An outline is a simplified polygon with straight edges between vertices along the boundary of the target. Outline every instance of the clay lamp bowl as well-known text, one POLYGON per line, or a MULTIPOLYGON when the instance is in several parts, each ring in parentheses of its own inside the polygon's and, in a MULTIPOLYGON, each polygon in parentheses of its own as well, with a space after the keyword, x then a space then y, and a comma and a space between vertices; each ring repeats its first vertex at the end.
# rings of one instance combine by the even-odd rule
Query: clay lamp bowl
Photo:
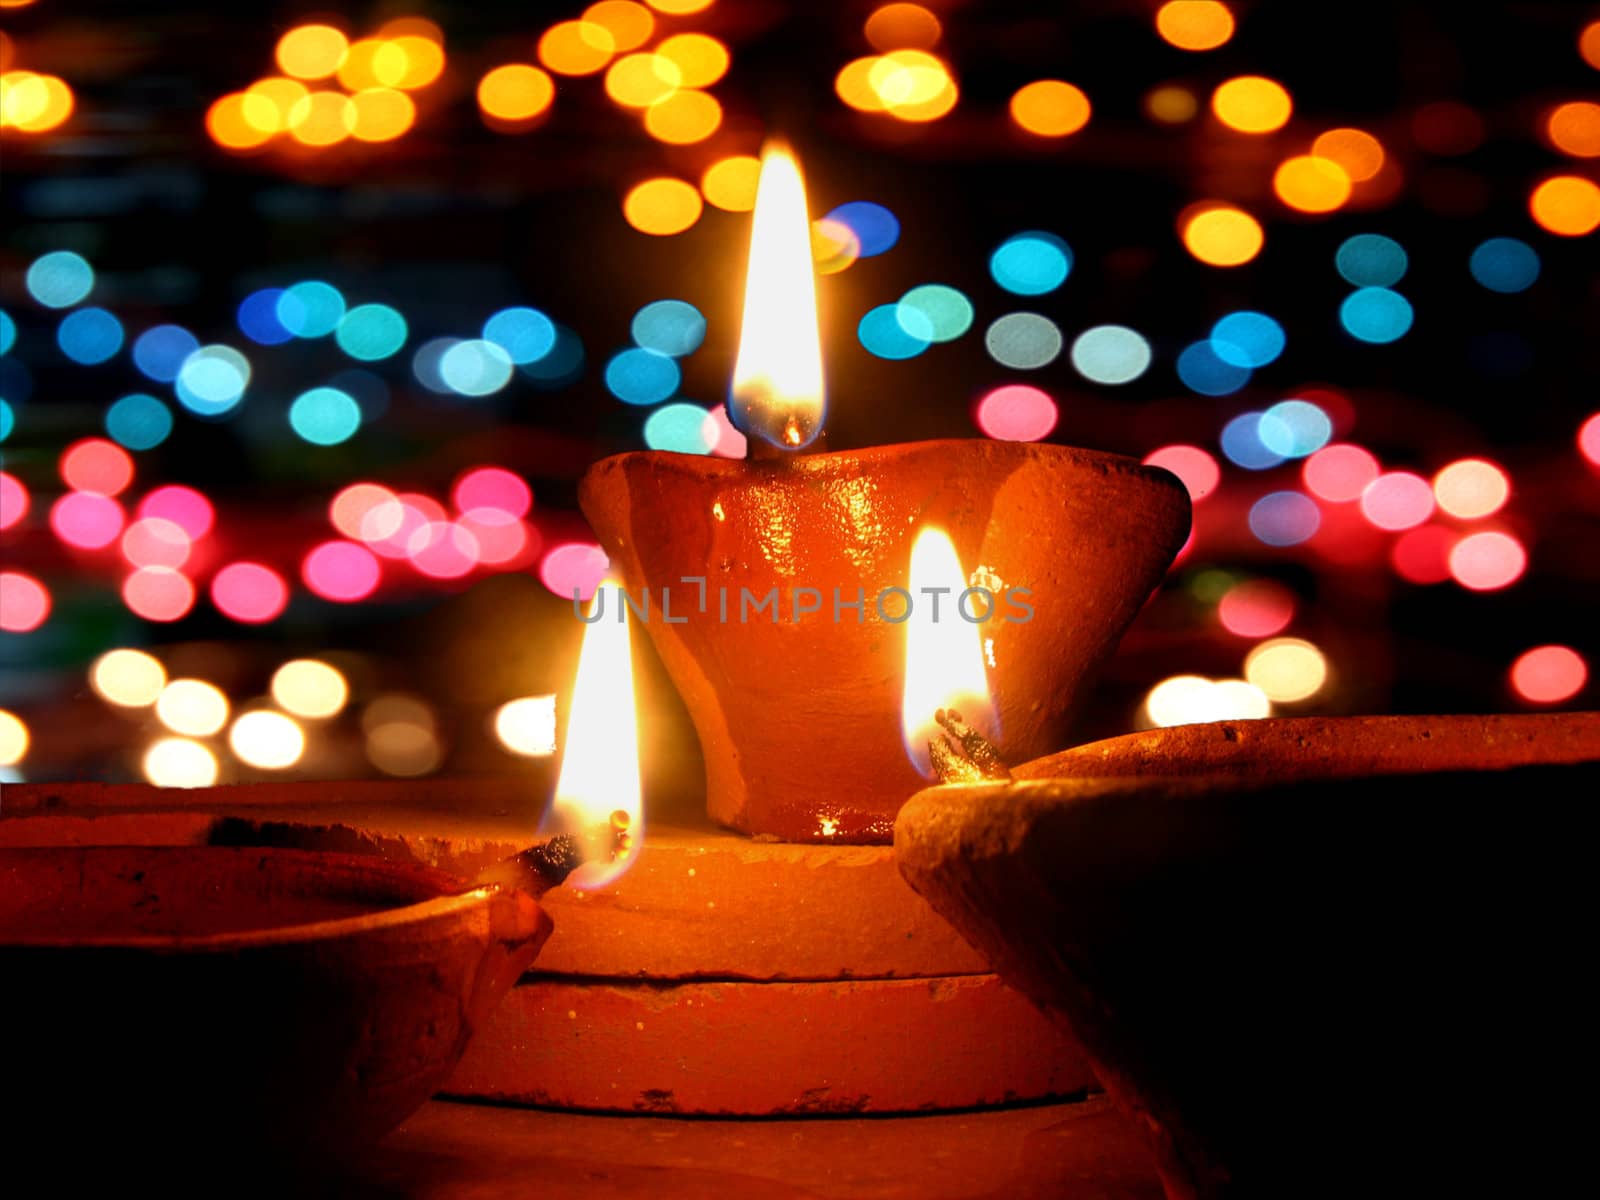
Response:
MULTIPOLYGON (((583 511, 632 594, 651 588, 654 606, 644 627, 688 707, 705 754, 709 815, 739 831, 797 841, 889 841, 897 808, 926 782, 908 761, 900 728, 906 651, 902 601, 890 594, 880 612, 875 599, 889 588, 907 588, 911 545, 922 527, 939 527, 950 535, 967 578, 1000 595, 1012 587, 1030 588, 1031 620, 1002 600, 982 627, 999 724, 998 745, 1010 761, 1024 761, 1059 745, 1090 681, 1184 543, 1190 517, 1188 495, 1174 476, 1120 456, 1051 445, 949 440, 747 462, 658 452, 629 453, 603 460, 586 473, 579 492, 583 511), (743 591, 758 601, 776 588, 780 596, 777 620, 770 609, 740 618, 743 591), (817 589, 820 610, 795 616, 793 588, 817 589), (845 603, 865 596, 863 615, 833 607, 835 588, 845 603), (662 587, 672 590, 672 622, 660 611, 662 587), (700 588, 687 577, 705 580, 706 610, 699 609, 700 588)), ((941 619, 953 617, 948 595, 941 619)))
POLYGON ((496 885, 472 886, 442 872, 365 857, 275 849, 208 847, 0 848, 0 1030, 4 1030, 8 1156, 27 1155, 70 1142, 78 1148, 68 1167, 113 1169, 107 1148, 174 1164, 251 1150, 270 1151, 271 1162, 338 1157, 367 1147, 417 1109, 448 1077, 477 1025, 533 960, 552 926, 530 893, 496 885))
POLYGON ((1107 1088, 1148 1133, 1169 1197, 1338 1195, 1557 1194, 1576 1177, 1591 1134, 1584 1105, 1561 1104, 1561 1077, 1585 1088, 1595 1069, 1591 804, 1600 791, 1600 713, 1520 717, 1384 718, 1220 723, 1115 739, 1053 757, 1055 777, 925 789, 903 808, 895 832, 902 873, 1009 981, 1078 1034, 1107 1088))

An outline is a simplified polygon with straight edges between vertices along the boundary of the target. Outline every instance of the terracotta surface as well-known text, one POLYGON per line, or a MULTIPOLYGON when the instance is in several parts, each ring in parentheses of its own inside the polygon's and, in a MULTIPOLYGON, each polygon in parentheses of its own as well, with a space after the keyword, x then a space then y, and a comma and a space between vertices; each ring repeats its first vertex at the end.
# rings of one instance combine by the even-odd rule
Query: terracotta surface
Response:
POLYGON ((657 588, 647 631, 691 712, 706 759, 708 807, 712 817, 739 830, 795 840, 888 841, 897 807, 925 782, 906 757, 899 730, 905 630, 878 617, 872 600, 886 587, 906 587, 912 541, 922 526, 937 525, 950 533, 965 570, 999 588, 1031 587, 1032 620, 984 624, 995 664, 989 672, 1003 724, 999 742, 1011 761, 1027 760, 1059 745, 1085 687, 1183 544, 1189 525, 1188 495, 1173 475, 1118 456, 1065 447, 985 441, 926 442, 755 463, 653 452, 618 455, 592 466, 580 486, 580 504, 630 589, 657 588), (741 588, 761 597, 779 587, 784 608, 776 625, 765 612, 739 622, 741 588), (824 610, 794 621, 788 590, 818 588, 824 610), (862 624, 846 609, 835 624, 831 597, 836 586, 848 601, 864 588, 867 601, 862 624), (659 587, 673 589, 675 625, 661 619, 659 587), (706 577, 709 611, 698 612, 699 586, 681 579, 706 577), (718 588, 729 588, 729 621, 719 621, 718 588))
POLYGON ((278 1195, 325 1194, 353 1198, 405 1196, 425 1200, 517 1200, 542 1195, 582 1200, 802 1200, 1160 1200, 1160 1186, 1132 1127, 1102 1098, 1083 1102, 961 1114, 893 1118, 757 1121, 585 1115, 438 1102, 425 1106, 346 1178, 278 1191, 278 1195))
POLYGON ((460 882, 437 872, 361 858, 277 850, 181 847, 0 849, 0 1030, 4 1030, 8 1153, 14 1160, 51 1144, 65 1121, 84 1138, 79 1150, 150 1157, 168 1154, 174 1138, 211 1152, 258 1147, 293 1156, 339 1155, 373 1141, 413 1112, 445 1080, 487 1010, 527 967, 550 932, 550 920, 529 896, 486 887, 463 892, 460 882))
POLYGON ((1464 769, 1600 759, 1600 712, 1538 714, 1414 716, 1313 717, 1203 723, 1135 733, 1075 747, 1014 767, 1015 777, 1223 774, 1243 778, 1328 778, 1415 770, 1464 769))
POLYGON ((719 982, 662 985, 530 976, 497 1008, 445 1088, 449 1094, 571 1108, 689 1114, 802 1115, 901 1112, 974 1107, 1079 1093, 1095 1083, 1086 1060, 1071 1038, 992 974, 921 980, 870 980, 796 984, 719 982))
POLYGON ((1592 1025, 1597 998, 1591 967, 1593 854, 1588 811, 1600 789, 1600 763, 1379 775, 1353 780, 1250 781, 1236 778, 1058 779, 925 790, 906 805, 897 823, 897 854, 906 877, 982 951, 1005 979, 1068 1022, 1089 1050, 1102 1081, 1149 1135, 1170 1197, 1329 1195, 1557 1194, 1587 1172, 1588 1105, 1565 1094, 1600 1066, 1592 1025), (1540 1097, 1532 1113, 1507 1104, 1517 1095, 1540 1097))
MULTIPOLYGON (((987 972, 985 962, 901 878, 890 847, 804 845, 754 841, 708 824, 695 830, 650 826, 637 866, 606 891, 584 894, 560 887, 541 901, 557 927, 540 956, 540 971, 584 976, 800 980, 940 976, 987 972)), ((230 843, 382 855, 396 861, 431 866, 465 877, 525 847, 537 835, 528 820, 492 813, 498 791, 480 781, 457 781, 453 810, 417 806, 408 783, 387 783, 386 802, 363 790, 346 800, 347 783, 274 785, 269 801, 254 788, 213 788, 181 793, 133 786, 129 793, 102 785, 15 785, 6 787, 7 810, 0 817, 0 845, 230 843), (133 799, 153 803, 169 797, 183 807, 176 811, 134 811, 133 799)))

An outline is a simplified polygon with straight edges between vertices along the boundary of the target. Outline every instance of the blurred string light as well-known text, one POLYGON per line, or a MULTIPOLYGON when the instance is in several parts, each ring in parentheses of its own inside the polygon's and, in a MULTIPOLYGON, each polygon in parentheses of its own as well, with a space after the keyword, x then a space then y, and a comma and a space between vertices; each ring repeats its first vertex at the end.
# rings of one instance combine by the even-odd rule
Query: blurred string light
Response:
POLYGON ((656 48, 657 55, 674 65, 678 71, 682 87, 690 89, 706 88, 720 81, 729 68, 731 60, 727 47, 715 38, 702 33, 688 32, 666 37, 656 48))
POLYGON ((604 83, 606 93, 614 102, 624 107, 644 109, 672 95, 681 85, 681 71, 675 63, 655 53, 636 53, 626 55, 616 60, 607 70, 604 83))
POLYGON ((1027 132, 1042 137, 1059 138, 1078 132, 1089 122, 1092 109, 1088 97, 1075 85, 1059 80, 1048 79, 1033 82, 1019 89, 1010 100, 1009 111, 1014 122, 1027 132))
POLYGON ((1263 446, 1282 459, 1303 458, 1323 448, 1331 438, 1332 424, 1326 413, 1315 404, 1300 399, 1291 399, 1274 404, 1261 414, 1256 427, 1256 434, 1263 446))
POLYGON ((1395 540, 1390 552, 1391 566, 1400 577, 1413 584, 1430 585, 1441 583, 1450 578, 1449 553, 1458 536, 1455 531, 1436 523, 1428 523, 1403 532, 1395 540))
POLYGON ((1059 414, 1055 401, 1043 390, 1028 385, 1012 384, 995 388, 980 399, 975 410, 975 421, 985 435, 997 440, 1016 441, 1037 441, 1049 435, 1058 423, 1059 414))
POLYGON ((493 720, 494 732, 501 743, 509 752, 530 757, 548 757, 556 752, 556 716, 554 695, 520 697, 504 704, 496 710, 493 720))
POLYGON ((1260 436, 1259 430, 1262 412, 1243 413, 1225 424, 1220 435, 1219 443, 1225 457, 1236 465, 1249 470, 1266 470, 1281 464, 1285 457, 1266 446, 1260 436))
POLYGON ((1313 214, 1329 213, 1343 206, 1351 196, 1352 182, 1344 167, 1334 160, 1313 154, 1294 156, 1286 159, 1276 169, 1273 179, 1273 191, 1285 205, 1298 211, 1313 214))
POLYGON ((1543 645, 1524 652, 1513 663, 1508 673, 1511 686, 1520 699, 1537 704, 1558 704, 1570 700, 1582 691, 1588 680, 1588 666, 1582 655, 1570 647, 1562 645, 1543 645))
POLYGON ((647 132, 660 141, 674 145, 687 145, 703 141, 717 131, 721 124, 723 115, 720 103, 707 92, 684 88, 651 104, 645 112, 644 122, 647 132))
POLYGON ((398 311, 388 305, 369 303, 350 309, 341 316, 334 330, 335 341, 343 352, 353 358, 363 362, 379 361, 393 356, 402 348, 408 335, 407 322, 398 311))
POLYGON ((253 292, 240 303, 236 312, 236 322, 241 332, 258 344, 271 346, 286 343, 294 338, 295 334, 284 325, 278 316, 278 304, 285 292, 284 288, 270 287, 253 292))
POLYGON ((1510 484, 1506 473, 1497 465, 1482 459, 1462 459, 1447 465, 1434 476, 1433 488, 1437 504, 1441 511, 1462 520, 1474 520, 1492 515, 1505 505, 1510 495, 1510 484))
POLYGON ((918 310, 909 308, 902 319, 898 304, 884 304, 875 307, 863 315, 857 326, 857 335, 863 347, 877 357, 892 360, 905 360, 921 354, 932 342, 932 323, 918 310))
POLYGON ((302 393, 292 402, 288 415, 289 425, 300 438, 315 445, 332 446, 348 440, 360 429, 361 413, 358 403, 348 393, 332 387, 317 387, 302 393))
POLYGON ((1234 17, 1227 5, 1216 0, 1170 0, 1158 9, 1155 15, 1156 30, 1162 38, 1177 48, 1190 51, 1206 51, 1224 45, 1236 31, 1234 17))
POLYGON ((1315 697, 1327 683, 1329 672, 1327 661, 1320 649, 1311 642, 1296 638, 1274 638, 1253 648, 1245 660, 1244 677, 1274 703, 1299 703, 1315 697))
POLYGON ((1212 110, 1219 121, 1235 131, 1250 134, 1265 134, 1283 127, 1289 121, 1293 105, 1289 93, 1276 81, 1260 76, 1240 76, 1226 81, 1217 87, 1212 96, 1212 110))
POLYGON ((557 596, 569 600, 573 599, 575 591, 579 600, 589 600, 609 569, 609 560, 601 546, 585 543, 563 543, 550 549, 541 560, 539 567, 539 577, 546 587, 557 596))
POLYGON ((537 45, 537 55, 544 66, 557 74, 579 76, 595 74, 608 66, 617 48, 614 37, 605 27, 588 20, 568 20, 553 25, 541 36, 537 45))
POLYGON ((884 52, 899 49, 930 49, 938 43, 942 35, 942 26, 937 16, 926 8, 915 3, 890 3, 877 8, 866 20, 863 31, 868 41, 874 48, 884 52))
POLYGON ((224 615, 240 623, 259 624, 269 622, 281 614, 288 603, 288 588, 282 577, 270 567, 259 562, 231 562, 212 577, 209 590, 213 605, 224 615))
POLYGON ((108 546, 121 535, 126 515, 114 499, 92 493, 73 491, 59 498, 51 508, 49 520, 52 530, 61 541, 77 549, 96 550, 108 546))
POLYGON ((241 715, 233 724, 228 733, 229 746, 237 758, 246 764, 260 769, 277 770, 287 769, 299 761, 305 750, 305 736, 300 726, 289 716, 271 710, 257 710, 241 715))
POLYGON ((1435 508, 1433 489, 1427 480, 1411 472, 1393 471, 1378 475, 1362 491, 1360 498, 1361 511, 1367 520, 1379 529, 1394 531, 1408 529, 1422 524, 1432 516, 1435 508))
POLYGON ((174 386, 175 394, 182 405, 195 414, 206 417, 226 416, 240 403, 251 378, 252 368, 245 356, 233 347, 219 343, 203 346, 184 359, 174 386))
POLYGON ((312 339, 328 336, 338 328, 346 313, 346 302, 341 292, 335 287, 323 281, 312 280, 296 283, 287 288, 277 297, 275 314, 280 325, 296 338, 312 339))
POLYGON ((985 334, 985 346, 991 357, 1002 366, 1018 370, 1036 369, 1049 365, 1059 356, 1063 347, 1063 338, 1059 327, 1047 317, 1030 311, 1005 314, 991 323, 985 334))
POLYGON ((1408 332, 1413 324, 1414 314, 1410 302, 1402 295, 1385 287, 1361 287, 1349 295, 1340 306, 1339 319, 1346 332, 1360 341, 1376 344, 1386 344, 1397 340, 1408 332))
POLYGON ((1264 243, 1264 234, 1259 223, 1249 214, 1234 206, 1209 202, 1203 202, 1184 211, 1179 220, 1179 231, 1185 246, 1194 257, 1208 265, 1224 267, 1238 266, 1253 260, 1260 252, 1264 243))
POLYGON ((1142 708, 1144 719, 1153 726, 1167 727, 1224 720, 1259 719, 1271 716, 1271 703, 1260 688, 1243 680, 1214 680, 1196 675, 1179 675, 1167 678, 1153 687, 1147 695, 1142 708))
POLYGON ((1066 242, 1054 234, 1038 231, 1030 231, 1013 235, 994 250, 989 259, 990 274, 1003 289, 1017 295, 1034 296, 1052 292, 1063 284, 1070 273, 1073 263, 1072 253, 1066 242))
POLYGON ((308 589, 323 599, 344 603, 353 603, 365 599, 375 591, 381 579, 381 567, 376 556, 364 546, 350 541, 335 540, 322 543, 309 551, 302 562, 301 575, 308 589))
POLYGON ((972 302, 958 289, 942 284, 924 284, 912 288, 902 295, 895 308, 896 319, 907 333, 915 337, 925 337, 929 342, 942 343, 953 341, 970 329, 975 316, 972 302))
POLYGON ((1086 330, 1075 339, 1070 350, 1070 359, 1075 369, 1085 378, 1093 382, 1109 385, 1118 385, 1130 382, 1142 376, 1151 364, 1152 352, 1148 341, 1135 330, 1122 325, 1101 325, 1086 330))
POLYGON ((61 479, 73 490, 108 496, 117 495, 128 487, 134 477, 134 466, 131 457, 114 443, 98 438, 86 438, 73 443, 62 453, 59 463, 61 479))
POLYGON ((1485 240, 1474 249, 1469 260, 1469 269, 1474 279, 1486 289, 1507 294, 1520 293, 1528 288, 1537 280, 1541 266, 1538 254, 1531 246, 1519 239, 1507 237, 1496 237, 1485 240))
POLYGON ((162 518, 140 518, 129 525, 122 536, 121 547, 123 557, 134 567, 157 567, 177 569, 185 565, 192 551, 192 541, 181 527, 162 518))
POLYGON ((195 602, 195 589, 188 577, 174 568, 161 566, 138 567, 125 578, 121 588, 122 601, 132 613, 145 620, 155 622, 173 622, 181 619, 191 611, 195 602))
POLYGON ((513 371, 513 362, 507 351, 494 342, 484 339, 467 339, 453 342, 438 359, 438 376, 450 390, 460 395, 477 398, 493 394, 503 389, 510 381, 513 371))
POLYGON ((555 324, 548 316, 536 309, 520 306, 497 311, 486 320, 482 329, 483 339, 500 347, 514 364, 521 365, 537 362, 547 356, 556 345, 557 333, 555 324))
POLYGON ((139 517, 160 517, 172 521, 184 529, 191 539, 198 540, 211 531, 216 516, 210 501, 198 491, 182 485, 164 485, 149 492, 140 503, 137 512, 139 517))
POLYGON ((1147 455, 1143 461, 1145 465, 1159 467, 1176 475, 1186 488, 1192 502, 1199 502, 1212 494, 1220 483, 1221 471, 1214 457, 1203 449, 1190 445, 1178 444, 1163 447, 1147 455))
POLYGON ((163 737, 151 744, 142 759, 142 772, 149 783, 161 787, 207 787, 215 784, 219 774, 219 766, 215 755, 203 744, 184 737, 163 737))
POLYGON ((681 380, 680 370, 673 358, 647 349, 636 347, 620 351, 608 362, 604 374, 606 386, 616 398, 628 404, 640 406, 652 405, 668 399, 676 393, 681 380))

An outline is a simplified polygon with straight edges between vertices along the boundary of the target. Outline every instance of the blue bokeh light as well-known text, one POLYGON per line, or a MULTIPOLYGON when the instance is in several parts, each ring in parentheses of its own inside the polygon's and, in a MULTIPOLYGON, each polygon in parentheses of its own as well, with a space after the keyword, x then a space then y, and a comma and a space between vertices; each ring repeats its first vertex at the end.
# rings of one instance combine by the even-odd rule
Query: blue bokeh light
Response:
POLYGON ((694 305, 675 299, 664 299, 646 305, 637 312, 631 324, 633 340, 642 348, 672 357, 680 357, 691 353, 703 343, 707 327, 706 319, 694 305))
POLYGON ((17 330, 14 321, 5 310, 0 309, 0 355, 7 354, 15 343, 17 330))
POLYGON ((1259 440, 1267 449, 1285 459, 1305 457, 1322 448, 1332 438, 1332 422, 1323 409, 1312 403, 1297 399, 1289 399, 1270 406, 1261 416, 1256 431, 1259 440))
POLYGON ((646 445, 653 449, 691 454, 708 454, 714 443, 715 428, 706 409, 691 403, 673 403, 664 405, 651 413, 645 422, 643 434, 646 445))
POLYGON ((412 358, 412 373, 423 387, 437 394, 450 394, 453 390, 441 374, 440 368, 444 355, 455 346, 460 344, 462 339, 447 337, 433 338, 417 348, 412 358))
POLYGON ((373 303, 359 306, 344 313, 335 330, 335 340, 342 351, 352 358, 366 362, 379 361, 391 357, 402 348, 408 335, 407 323, 401 313, 387 305, 373 303))
POLYGON ((151 449, 165 441, 173 429, 174 421, 171 411, 156 397, 141 393, 134 393, 122 397, 112 404, 105 413, 104 426, 109 436, 126 449, 140 451, 151 449))
POLYGON ((1271 317, 1259 312, 1243 310, 1226 315, 1214 324, 1210 336, 1213 352, 1226 363, 1235 367, 1258 368, 1269 365, 1281 355, 1286 345, 1286 337, 1282 326, 1271 317))
POLYGON ((642 406, 652 405, 668 399, 676 393, 681 381, 680 369, 674 359, 651 350, 640 348, 630 348, 617 353, 607 364, 604 377, 608 391, 625 403, 642 406))
POLYGON ((1359 234, 1346 239, 1336 251, 1335 264, 1339 274, 1348 282, 1358 287, 1388 287, 1397 282, 1404 276, 1408 267, 1408 257, 1402 246, 1393 239, 1377 234, 1359 234))
POLYGON ((75 311, 64 317, 57 329, 57 342, 63 353, 72 360, 83 365, 93 365, 105 362, 114 356, 122 347, 125 335, 121 322, 104 308, 90 307, 75 311))
POLYGON ((244 355, 232 347, 222 344, 211 344, 194 351, 185 361, 174 384, 175 395, 186 408, 200 416, 219 417, 230 413, 241 401, 251 376, 251 367, 244 355))
POLYGON ((163 324, 148 329, 135 340, 131 354, 136 367, 144 375, 155 382, 170 383, 176 379, 184 361, 200 344, 197 338, 185 328, 172 324, 163 324))
POLYGON ((361 410, 355 399, 342 390, 325 386, 308 390, 294 400, 289 411, 289 422, 295 433, 307 442, 323 446, 336 445, 349 439, 361 426, 361 410))
POLYGON ((278 305, 285 293, 285 289, 273 287, 253 292, 242 301, 237 310, 236 318, 240 331, 257 344, 270 346, 283 344, 293 339, 295 335, 283 325, 278 316, 278 305))
POLYGON ((826 214, 825 220, 836 221, 848 227, 855 235, 859 244, 859 256, 865 258, 881 254, 895 246, 900 234, 900 223, 890 210, 876 203, 865 201, 856 201, 843 204, 826 214))
POLYGON ((1086 330, 1072 344, 1070 358, 1075 369, 1089 381, 1109 385, 1118 385, 1130 382, 1144 374, 1152 360, 1152 352, 1148 341, 1134 329, 1118 325, 1102 325, 1086 330))
POLYGON ((876 356, 890 360, 903 360, 918 356, 932 343, 933 326, 926 316, 916 310, 908 310, 903 321, 897 303, 876 306, 865 314, 858 323, 857 335, 863 347, 876 356))
POLYGON ((286 289, 277 301, 276 314, 279 323, 293 335, 303 339, 313 339, 327 336, 335 331, 346 312, 345 299, 338 289, 325 282, 312 280, 296 283, 286 289))
POLYGON ((1031 296, 1045 294, 1061 286, 1070 273, 1073 262, 1072 252, 1064 240, 1048 232, 1030 231, 1015 235, 1004 242, 992 253, 989 264, 991 275, 999 286, 1014 294, 1031 296))
POLYGON ((471 339, 458 342, 447 349, 438 361, 438 373, 449 389, 461 395, 476 398, 489 395, 502 390, 511 379, 513 366, 510 356, 501 346, 483 339, 471 339))
POLYGON ((51 308, 67 308, 79 303, 88 296, 95 283, 95 274, 89 263, 81 256, 73 252, 64 250, 47 253, 34 260, 26 273, 25 282, 28 291, 38 303, 51 308))
POLYGON ((1269 546, 1282 547, 1300 544, 1312 537, 1320 526, 1321 514, 1316 502, 1298 491, 1277 491, 1262 497, 1252 506, 1249 515, 1249 525, 1256 538, 1269 546))
POLYGON ((11 403, 0 397, 0 442, 4 442, 9 436, 15 427, 15 413, 11 403))
POLYGON ((1259 412, 1247 412, 1233 419, 1224 426, 1220 436, 1220 446, 1225 456, 1236 465, 1251 470, 1266 470, 1281 464, 1285 458, 1265 445, 1260 436, 1259 425, 1263 414, 1259 412))
POLYGON ((1209 339, 1191 344, 1179 355, 1176 365, 1177 374, 1186 387, 1202 395, 1217 396, 1232 394, 1246 385, 1252 376, 1251 369, 1226 361, 1218 356, 1209 339))
POLYGON ((1541 264, 1539 256, 1532 246, 1518 239, 1507 237, 1494 237, 1486 240, 1474 249, 1469 260, 1470 271, 1477 282, 1487 289, 1504 294, 1520 293, 1532 285, 1540 274, 1541 264))
POLYGON ((511 307, 499 311, 490 316, 482 328, 482 338, 501 347, 515 364, 520 366, 537 362, 550 353, 557 344, 557 332, 554 323, 544 313, 529 307, 511 307))
POLYGON ((1413 324, 1414 316, 1411 304, 1402 295, 1383 287, 1363 287, 1352 293, 1340 307, 1340 320, 1345 329, 1354 337, 1362 341, 1375 344, 1390 343, 1405 335, 1413 324))
POLYGON ((949 342, 961 336, 972 326, 975 310, 969 299, 957 289, 943 284, 925 284, 908 290, 901 298, 896 309, 897 319, 906 333, 915 338, 926 336, 927 340, 938 343, 949 342))

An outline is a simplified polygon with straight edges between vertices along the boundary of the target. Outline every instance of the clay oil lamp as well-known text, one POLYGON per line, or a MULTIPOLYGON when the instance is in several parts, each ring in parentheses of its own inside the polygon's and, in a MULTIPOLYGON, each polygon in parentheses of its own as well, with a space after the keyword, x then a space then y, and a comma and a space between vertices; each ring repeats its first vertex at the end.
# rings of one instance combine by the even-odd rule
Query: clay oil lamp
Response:
MULTIPOLYGON (((742 329, 728 411, 753 448, 747 462, 661 452, 625 453, 592 466, 579 489, 582 508, 632 595, 654 592, 657 608, 643 625, 689 709, 705 756, 709 815, 742 832, 795 841, 888 842, 898 806, 927 780, 902 751, 901 704, 906 668, 902 624, 921 607, 942 602, 944 622, 969 586, 995 598, 979 628, 993 694, 993 742, 1015 762, 1057 748, 1087 686, 1184 541, 1189 525, 1188 494, 1173 476, 1119 456, 1065 446, 950 439, 820 453, 826 406, 805 192, 799 165, 788 150, 771 146, 764 157, 750 244, 742 329), (924 526, 943 529, 966 572, 937 597, 908 590, 913 542, 924 526), (662 611, 663 588, 671 591, 671 614, 662 611)), ((844 385, 841 403, 862 402, 844 385)))
POLYGON ((1117 737, 1017 767, 1014 781, 931 787, 908 801, 896 824, 896 857, 903 875, 1004 978, 1079 1037, 1103 1083, 1148 1136, 1170 1198, 1364 1193, 1379 1179, 1398 1195, 1473 1190, 1549 1193, 1586 1170, 1582 1107, 1549 1102, 1545 1084, 1591 1065, 1593 990, 1579 946, 1589 943, 1587 801, 1600 790, 1600 713, 1525 716, 1361 717, 1220 722, 1117 737))

